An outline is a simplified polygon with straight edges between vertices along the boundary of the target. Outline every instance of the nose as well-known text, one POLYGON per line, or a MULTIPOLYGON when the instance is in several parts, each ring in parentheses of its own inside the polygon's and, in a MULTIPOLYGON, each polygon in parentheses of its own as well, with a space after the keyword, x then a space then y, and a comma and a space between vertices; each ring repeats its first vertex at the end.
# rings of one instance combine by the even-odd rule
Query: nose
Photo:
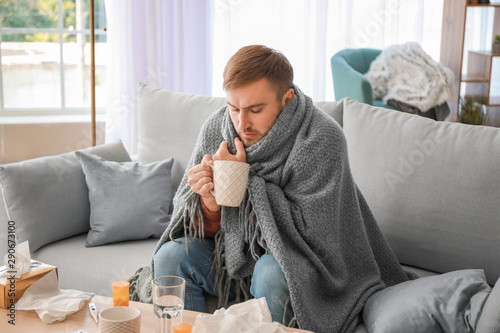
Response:
POLYGON ((251 126, 251 122, 249 118, 248 111, 241 110, 239 116, 239 125, 241 130, 244 130, 250 127, 251 126))

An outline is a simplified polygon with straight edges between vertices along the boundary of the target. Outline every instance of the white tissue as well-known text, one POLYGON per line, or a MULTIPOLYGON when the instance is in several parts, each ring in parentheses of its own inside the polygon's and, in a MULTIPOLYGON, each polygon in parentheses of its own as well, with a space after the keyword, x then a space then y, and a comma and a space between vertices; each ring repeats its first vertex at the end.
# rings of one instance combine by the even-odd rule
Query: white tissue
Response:
POLYGON ((90 299, 95 294, 70 289, 64 290, 59 289, 57 278, 55 269, 44 276, 27 288, 23 295, 16 304, 16 310, 35 310, 42 321, 47 324, 57 321, 62 321, 68 316, 80 310, 84 305, 86 300, 90 299))
POLYGON ((277 333, 286 332, 281 324, 276 322, 272 322, 272 318, 265 297, 258 299, 252 299, 242 303, 236 304, 228 308, 227 310, 223 308, 219 310, 215 311, 213 315, 205 315, 201 314, 197 316, 192 332, 195 333, 210 333, 214 332, 223 333, 245 332, 250 333, 277 333))
POLYGON ((12 274, 17 278, 21 278, 21 275, 31 270, 31 258, 28 241, 25 241, 16 245, 15 249, 15 253, 11 254, 8 253, 4 256, 3 263, 6 268, 7 272, 3 273, 2 277, 11 277, 12 274))

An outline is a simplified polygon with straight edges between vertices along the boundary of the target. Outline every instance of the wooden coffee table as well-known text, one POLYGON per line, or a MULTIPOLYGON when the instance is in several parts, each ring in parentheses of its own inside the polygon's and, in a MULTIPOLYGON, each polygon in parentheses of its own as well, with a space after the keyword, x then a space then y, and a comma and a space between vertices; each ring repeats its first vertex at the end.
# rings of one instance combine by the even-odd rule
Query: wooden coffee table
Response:
MULTIPOLYGON (((88 333, 98 333, 98 326, 90 315, 87 302, 80 311, 69 316, 62 322, 57 322, 50 324, 44 324, 38 316, 35 311, 24 311, 20 310, 15 312, 15 326, 8 324, 9 316, 7 318, 8 310, 0 309, 0 332, 12 333, 21 332, 34 332, 38 333, 49 332, 59 332, 70 333, 75 331, 82 330, 88 333)), ((155 328, 155 322, 152 304, 136 302, 130 302, 129 306, 139 309, 141 312, 141 332, 154 332, 155 328)), ((99 311, 112 307, 112 298, 101 296, 94 296, 90 301, 96 303, 99 311)), ((193 324, 199 312, 183 310, 183 321, 188 323, 193 324)), ((285 328, 289 332, 310 332, 302 330, 285 328)))

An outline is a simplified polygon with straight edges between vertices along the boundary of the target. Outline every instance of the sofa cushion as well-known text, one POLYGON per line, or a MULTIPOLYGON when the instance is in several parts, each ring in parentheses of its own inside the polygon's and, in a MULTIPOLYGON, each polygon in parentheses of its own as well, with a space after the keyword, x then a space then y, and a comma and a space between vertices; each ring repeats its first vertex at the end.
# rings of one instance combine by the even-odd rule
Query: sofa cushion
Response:
MULTIPOLYGON (((89 223, 90 207, 87 187, 82 169, 74 152, 59 155, 43 157, 4 165, 0 165, 0 185, 2 189, 4 206, 0 214, 1 222, 0 234, 1 252, 6 251, 7 241, 7 221, 14 221, 16 234, 18 243, 28 240, 32 251, 37 249, 46 244, 89 231, 89 223)), ((121 142, 117 142, 85 149, 82 151, 97 155, 109 160, 123 162, 131 160, 121 142)))
POLYGON ((149 163, 173 157, 174 163, 172 170, 172 184, 175 190, 179 185, 194 148, 200 130, 207 117, 226 104, 225 98, 219 98, 172 92, 146 85, 141 83, 139 87, 138 126, 138 142, 137 151, 138 161, 142 163, 149 163))
POLYGON ((143 239, 151 237, 160 237, 170 221, 169 207, 172 196, 171 181, 170 177, 173 160, 169 159, 144 165, 137 162, 118 162, 108 161, 95 155, 82 152, 75 152, 82 166, 89 191, 90 206, 91 210, 90 217, 90 223, 91 229, 88 234, 86 245, 88 247, 129 240, 143 239))
POLYGON ((344 130, 347 140, 350 165, 354 179, 365 197, 383 232, 401 263, 441 273, 460 269, 483 268, 489 283, 493 285, 500 275, 500 262, 496 254, 500 253, 499 205, 500 189, 500 128, 476 126, 447 122, 438 122, 422 117, 375 107, 348 99, 344 99, 344 130))
POLYGON ((492 288, 487 284, 482 270, 461 270, 435 276, 421 278, 405 282, 382 290, 372 295, 365 304, 363 311, 363 320, 369 332, 374 333, 389 333, 412 332, 416 333, 467 332, 474 332, 481 314, 483 305, 492 288))
POLYGON ((87 233, 79 235, 46 245, 32 253, 32 258, 58 267, 59 288, 64 289, 75 289, 107 296, 112 296, 112 289, 111 284, 116 281, 127 280, 140 268, 151 264, 151 259, 158 240, 153 238, 109 244, 89 248, 85 247, 87 233))
MULTIPOLYGON (((226 99, 222 97, 209 97, 168 91, 143 84, 139 84, 138 105, 138 140, 137 153, 139 162, 148 163, 172 157, 175 161, 172 171, 172 180, 174 192, 178 187, 190 158, 201 128, 206 119, 217 110, 226 105, 226 99)), ((337 102, 319 102, 314 104, 334 118, 340 125, 342 121, 342 105, 337 102)))
POLYGON ((342 127, 343 125, 343 103, 340 103, 336 101, 324 101, 322 102, 314 102, 314 105, 318 108, 326 113, 331 117, 342 127))

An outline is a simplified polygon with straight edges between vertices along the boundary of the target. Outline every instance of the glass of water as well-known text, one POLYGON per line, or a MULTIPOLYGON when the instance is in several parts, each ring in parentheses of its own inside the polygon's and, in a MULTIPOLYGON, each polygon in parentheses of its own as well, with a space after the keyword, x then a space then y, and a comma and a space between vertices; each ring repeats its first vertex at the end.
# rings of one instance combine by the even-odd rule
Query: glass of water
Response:
POLYGON ((155 321, 156 333, 172 333, 174 325, 182 322, 182 314, 184 307, 185 281, 183 278, 175 276, 162 276, 152 280, 152 292, 155 316, 155 321))

